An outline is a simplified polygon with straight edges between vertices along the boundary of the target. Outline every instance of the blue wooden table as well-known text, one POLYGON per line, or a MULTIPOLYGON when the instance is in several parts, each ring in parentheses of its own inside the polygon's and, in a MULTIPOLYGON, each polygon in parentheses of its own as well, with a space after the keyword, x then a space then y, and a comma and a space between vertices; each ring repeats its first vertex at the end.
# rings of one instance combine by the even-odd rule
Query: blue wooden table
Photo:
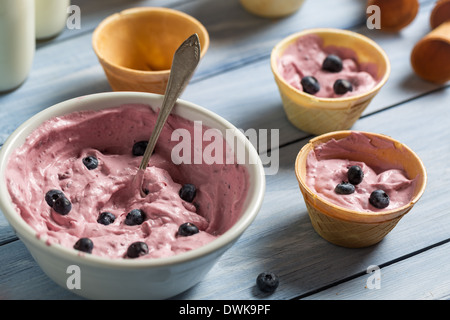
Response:
MULTIPOLYGON (((419 13, 414 21, 399 33, 388 34, 366 28, 365 0, 307 0, 296 14, 280 19, 266 19, 252 15, 243 9, 238 0, 215 1, 207 0, 71 0, 81 8, 81 29, 67 29, 54 40, 38 43, 32 70, 26 82, 17 90, 0 96, 0 145, 23 122, 41 110, 61 101, 82 95, 112 91, 91 47, 92 32, 99 22, 109 15, 127 8, 139 6, 166 6, 188 13, 203 23, 210 34, 211 45, 182 98, 212 110, 242 129, 279 129, 279 167, 276 175, 267 175, 267 188, 264 202, 258 217, 234 246, 225 253, 202 282, 175 298, 182 299, 414 299, 450 299, 450 221, 448 195, 450 188, 450 88, 448 84, 438 85, 421 80, 413 71, 410 64, 410 54, 415 43, 430 31, 429 16, 435 1, 422 0, 419 13), (322 239, 312 228, 294 173, 294 160, 299 150, 312 136, 293 127, 286 119, 279 94, 270 69, 269 59, 271 50, 276 43, 292 33, 315 27, 332 27, 352 30, 372 38, 387 52, 392 65, 392 72, 389 80, 356 123, 352 129, 387 134, 411 147, 422 159, 427 169, 429 181, 424 195, 411 212, 406 215, 386 238, 377 245, 361 249, 351 249, 335 246, 322 239), (262 271, 271 271, 279 275, 280 285, 274 294, 267 296, 255 289, 255 278, 262 271)), ((81 299, 76 294, 58 286, 44 274, 0 213, 0 299, 81 299)))

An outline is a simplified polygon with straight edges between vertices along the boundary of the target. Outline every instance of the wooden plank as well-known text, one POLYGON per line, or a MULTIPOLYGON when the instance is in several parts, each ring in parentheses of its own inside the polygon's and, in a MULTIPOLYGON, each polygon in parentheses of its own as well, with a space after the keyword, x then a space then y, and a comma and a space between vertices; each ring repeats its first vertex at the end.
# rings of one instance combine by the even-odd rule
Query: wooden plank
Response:
POLYGON ((369 268, 364 275, 320 292, 303 298, 305 300, 415 300, 450 300, 450 294, 450 257, 448 254, 450 247, 449 242, 388 266, 374 266, 380 269, 369 268))
MULTIPOLYGON (((311 227, 304 203, 300 195, 293 169, 293 164, 297 153, 305 141, 290 144, 280 150, 280 168, 277 175, 267 176, 267 193, 260 213, 254 222, 233 247, 226 252, 201 283, 176 298, 183 299, 291 299, 364 272, 371 265, 382 265, 401 257, 448 239, 448 226, 450 222, 447 212, 447 191, 450 185, 450 175, 442 174, 446 169, 440 166, 450 155, 450 147, 441 141, 446 141, 447 135, 445 129, 450 118, 450 112, 446 103, 450 97, 450 89, 446 89, 367 117, 359 121, 355 129, 385 133, 407 144, 420 155, 428 170, 429 181, 425 194, 412 211, 405 216, 388 236, 380 243, 372 247, 361 249, 347 249, 330 244, 318 236, 311 227), (281 282, 280 287, 273 295, 267 296, 262 295, 256 290, 254 285, 257 274, 263 271, 273 271, 280 275, 281 282), (432 112, 423 112, 423 104, 432 106, 432 112), (440 115, 438 122, 430 125, 436 114, 440 115)), ((22 259, 8 259, 11 250, 5 249, 0 246, 0 260, 7 263, 0 266, 0 274, 4 277, 14 276, 15 265, 20 264, 22 259)), ((50 280, 43 281, 29 294, 38 297, 46 296, 59 299, 50 292, 54 285, 50 280)), ((33 286, 34 281, 29 270, 20 275, 33 286)), ((25 248, 20 246, 17 254, 26 255, 25 248)), ((430 287, 440 285, 433 282, 430 287)))
MULTIPOLYGON (((131 7, 137 7, 146 6, 175 8, 180 5, 184 5, 197 0, 133 0, 129 1, 117 0, 98 0, 94 1, 88 0, 72 0, 71 5, 77 6, 80 10, 80 28, 64 28, 61 33, 54 38, 37 42, 37 47, 38 49, 45 46, 57 44, 61 41, 66 41, 71 38, 92 32, 103 19, 115 13, 131 7)), ((69 12, 68 18, 72 19, 73 12, 69 12)))
POLYGON ((13 241, 17 239, 17 237, 6 219, 1 211, 0 212, 0 247, 4 244, 13 241))
POLYGON ((73 293, 57 285, 51 280, 47 276, 38 266, 21 241, 16 241, 0 246, 0 254, 3 260, 0 269, 0 300, 13 300, 17 299, 24 300, 69 299, 73 300, 82 299, 73 293), (16 263, 3 263, 8 261, 13 261, 16 263))

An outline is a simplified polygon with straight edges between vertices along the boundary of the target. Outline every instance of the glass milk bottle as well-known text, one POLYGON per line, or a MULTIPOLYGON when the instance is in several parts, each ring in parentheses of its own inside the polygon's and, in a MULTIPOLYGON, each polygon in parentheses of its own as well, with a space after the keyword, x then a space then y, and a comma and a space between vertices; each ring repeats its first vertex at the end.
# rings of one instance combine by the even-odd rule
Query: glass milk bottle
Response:
POLYGON ((25 81, 30 71, 34 57, 35 49, 35 25, 34 0, 0 0, 0 92, 6 92, 17 88, 25 81))
POLYGON ((70 4, 70 0, 35 0, 36 26, 36 40, 44 40, 52 38, 56 36, 63 30, 66 25, 67 17, 68 16, 67 9, 70 4))

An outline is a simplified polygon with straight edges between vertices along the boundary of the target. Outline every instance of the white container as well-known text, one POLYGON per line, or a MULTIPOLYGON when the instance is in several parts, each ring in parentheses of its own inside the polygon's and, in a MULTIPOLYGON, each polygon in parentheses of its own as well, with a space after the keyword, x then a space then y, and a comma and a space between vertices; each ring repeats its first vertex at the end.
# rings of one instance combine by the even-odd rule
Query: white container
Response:
POLYGON ((0 0, 0 92, 6 92, 17 88, 26 80, 31 68, 35 51, 35 27, 34 0, 0 0))
POLYGON ((40 40, 44 40, 52 38, 58 35, 63 30, 66 25, 67 17, 68 16, 67 9, 70 4, 70 0, 35 0, 35 4, 36 8, 35 10, 36 18, 36 39, 40 40))
POLYGON ((18 236, 24 243, 44 272, 61 287, 86 298, 95 299, 140 299, 164 299, 175 296, 193 286, 203 278, 222 255, 235 243, 256 217, 263 203, 266 185, 264 168, 256 150, 244 134, 225 119, 205 108, 183 100, 178 99, 172 113, 192 121, 202 121, 203 125, 220 130, 230 142, 236 141, 236 150, 246 151, 237 155, 237 161, 243 161, 249 175, 249 187, 241 216, 233 226, 213 241, 193 250, 180 254, 164 258, 146 259, 109 259, 94 255, 80 255, 77 251, 56 243, 49 245, 44 237, 38 237, 36 232, 17 212, 7 188, 5 176, 7 164, 13 151, 22 145, 27 137, 43 122, 53 117, 83 110, 98 110, 133 103, 151 105, 155 111, 161 107, 164 96, 156 94, 137 92, 107 92, 78 97, 59 103, 40 112, 24 123, 9 137, 0 150, 0 209, 18 236), (73 271, 68 272, 73 265, 79 268, 81 274, 80 289, 70 289, 67 284, 73 271), (228 137, 229 132, 232 136, 228 137))

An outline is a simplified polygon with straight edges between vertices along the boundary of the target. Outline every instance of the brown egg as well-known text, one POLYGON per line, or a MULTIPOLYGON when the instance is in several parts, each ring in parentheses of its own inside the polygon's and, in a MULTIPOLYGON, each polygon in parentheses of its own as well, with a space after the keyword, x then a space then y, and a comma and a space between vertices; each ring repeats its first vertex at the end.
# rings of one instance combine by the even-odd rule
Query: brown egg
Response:
POLYGON ((411 23, 415 18, 418 12, 419 8, 419 0, 368 0, 367 6, 374 5, 378 6, 380 9, 380 16, 381 30, 388 32, 396 32, 402 29, 411 23))

